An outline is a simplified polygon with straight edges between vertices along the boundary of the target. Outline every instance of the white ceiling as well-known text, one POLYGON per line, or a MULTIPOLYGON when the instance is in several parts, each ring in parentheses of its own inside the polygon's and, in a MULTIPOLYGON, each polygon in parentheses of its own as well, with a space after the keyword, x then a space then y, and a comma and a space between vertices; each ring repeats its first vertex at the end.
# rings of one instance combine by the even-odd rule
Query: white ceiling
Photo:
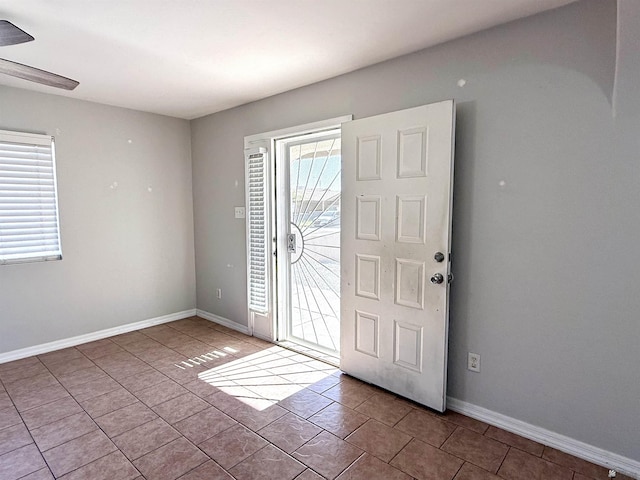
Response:
POLYGON ((10 21, 35 37, 33 42, 0 48, 0 57, 57 73, 81 82, 74 91, 68 92, 1 75, 0 85, 7 85, 189 119, 222 110, 332 77, 522 17, 569 3, 574 0, 57 0, 0 0, 0 18, 10 21))

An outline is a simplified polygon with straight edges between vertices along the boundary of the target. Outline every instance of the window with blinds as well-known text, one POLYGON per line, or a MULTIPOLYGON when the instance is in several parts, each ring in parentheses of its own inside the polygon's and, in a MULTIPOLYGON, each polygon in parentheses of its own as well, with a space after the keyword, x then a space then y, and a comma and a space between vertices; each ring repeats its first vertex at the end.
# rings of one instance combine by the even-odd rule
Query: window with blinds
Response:
POLYGON ((249 309, 263 313, 268 311, 268 291, 267 248, 268 233, 267 228, 267 189, 266 173, 267 151, 263 147, 252 151, 247 151, 246 156, 246 170, 247 199, 248 203, 247 214, 248 275, 249 275, 248 293, 249 309))
POLYGON ((0 264, 53 260, 62 259, 59 230, 54 143, 53 138, 49 136, 0 130, 0 264))

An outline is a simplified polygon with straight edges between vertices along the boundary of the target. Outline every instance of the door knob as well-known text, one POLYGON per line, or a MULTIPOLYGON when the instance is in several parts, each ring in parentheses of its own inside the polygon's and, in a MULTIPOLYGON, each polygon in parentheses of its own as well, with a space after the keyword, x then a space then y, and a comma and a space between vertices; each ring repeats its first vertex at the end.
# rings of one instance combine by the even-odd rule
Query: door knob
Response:
POLYGON ((442 284, 444 280, 444 278, 442 274, 440 273, 436 273, 436 274, 432 276, 430 280, 432 284, 442 284))

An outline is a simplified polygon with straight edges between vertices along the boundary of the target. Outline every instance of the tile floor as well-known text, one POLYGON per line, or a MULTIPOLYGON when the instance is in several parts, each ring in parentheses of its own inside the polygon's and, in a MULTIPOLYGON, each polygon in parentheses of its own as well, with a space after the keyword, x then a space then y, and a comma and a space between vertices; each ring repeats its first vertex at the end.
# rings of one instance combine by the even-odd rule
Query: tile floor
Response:
POLYGON ((242 480, 382 479, 461 480, 573 480, 606 479, 608 470, 453 412, 440 415, 344 375, 330 365, 195 317, 0 365, 0 479, 131 480, 211 480, 236 478, 242 480))

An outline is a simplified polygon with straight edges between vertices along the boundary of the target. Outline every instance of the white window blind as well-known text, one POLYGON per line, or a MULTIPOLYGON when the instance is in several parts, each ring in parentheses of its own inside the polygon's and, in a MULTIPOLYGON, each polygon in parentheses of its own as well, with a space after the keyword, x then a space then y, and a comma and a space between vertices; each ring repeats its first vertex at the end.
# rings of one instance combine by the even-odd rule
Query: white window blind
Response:
POLYGON ((61 259, 56 183, 54 142, 51 136, 5 131, 0 131, 0 264, 61 259))
POLYGON ((268 311, 268 291, 267 248, 268 235, 267 222, 267 183, 266 179, 267 155, 266 149, 261 148, 246 152, 246 177, 248 207, 247 212, 247 230, 249 290, 248 297, 250 309, 263 313, 268 311))

